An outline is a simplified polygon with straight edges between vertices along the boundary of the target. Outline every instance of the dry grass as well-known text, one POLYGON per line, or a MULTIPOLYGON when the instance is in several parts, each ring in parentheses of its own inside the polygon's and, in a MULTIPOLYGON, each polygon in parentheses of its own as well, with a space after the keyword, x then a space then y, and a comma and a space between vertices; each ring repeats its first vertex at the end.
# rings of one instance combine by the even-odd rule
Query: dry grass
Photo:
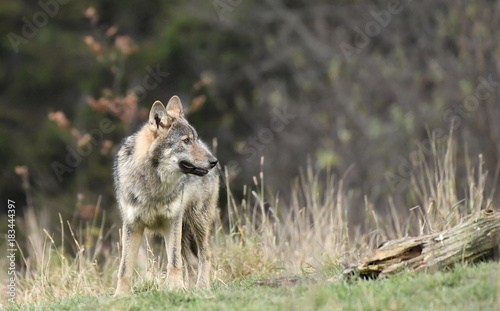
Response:
MULTIPOLYGON (((351 236, 349 228, 347 213, 353 199, 343 184, 343 179, 338 179, 329 172, 317 173, 309 167, 302 173, 293 187, 290 203, 285 206, 277 195, 266 192, 264 173, 254 178, 254 185, 243 189, 243 200, 238 203, 232 193, 230 185, 226 183, 228 223, 224 225, 220 218, 216 222, 213 242, 214 282, 225 284, 244 279, 250 276, 264 276, 319 273, 342 268, 345 263, 355 263, 381 241, 406 235, 418 235, 448 228, 459 223, 463 217, 474 211, 490 206, 493 193, 486 195, 485 182, 487 172, 483 172, 481 156, 476 171, 468 158, 466 165, 468 180, 467 197, 458 197, 456 151, 453 140, 449 139, 443 146, 433 141, 429 159, 418 168, 409 180, 411 184, 411 194, 419 205, 406 207, 410 210, 409 217, 402 217, 393 201, 389 197, 390 214, 381 216, 365 198, 365 216, 364 231, 351 236)), ((45 220, 29 208, 17 228, 26 228, 26 240, 21 248, 17 288, 17 300, 21 305, 57 301, 63 298, 84 295, 96 296, 113 293, 119 261, 120 243, 109 245, 109 237, 117 228, 104 228, 106 215, 103 211, 86 228, 76 228, 59 215, 58 230, 49 231, 43 228, 49 221, 45 220), (72 249, 64 249, 69 245, 59 241, 69 241, 72 249), (57 236, 52 231, 60 232, 57 236)), ((148 238, 143 242, 138 261, 135 289, 139 291, 163 287, 165 261, 164 246, 154 242, 154 238, 148 238)), ((1 275, 3 281, 7 276, 1 275)))

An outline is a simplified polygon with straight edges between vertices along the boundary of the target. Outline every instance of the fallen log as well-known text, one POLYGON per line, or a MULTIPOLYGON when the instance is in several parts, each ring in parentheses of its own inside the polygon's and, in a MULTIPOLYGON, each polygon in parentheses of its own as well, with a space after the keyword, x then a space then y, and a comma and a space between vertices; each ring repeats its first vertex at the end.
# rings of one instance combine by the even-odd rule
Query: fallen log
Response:
POLYGON ((486 210, 470 216, 463 223, 444 231, 419 237, 408 237, 383 243, 379 248, 360 265, 346 269, 341 275, 345 278, 350 278, 355 275, 365 278, 378 278, 394 274, 405 270, 422 271, 436 271, 450 267, 457 263, 472 263, 483 260, 498 260, 500 241, 500 214, 492 210, 486 210))
MULTIPOLYGON (((461 224, 444 231, 418 237, 408 237, 384 242, 369 256, 359 265, 345 269, 340 276, 335 276, 327 280, 334 282, 344 279, 351 279, 354 275, 366 279, 383 278, 406 270, 415 271, 426 271, 431 272, 445 269, 451 267, 455 264, 474 263, 479 261, 498 260, 500 248, 500 213, 490 210, 486 210, 467 217, 461 224)), ((314 283, 321 280, 317 278, 308 278, 293 277, 289 278, 277 278, 258 280, 257 285, 274 287, 279 286, 290 286, 307 283, 314 283)))

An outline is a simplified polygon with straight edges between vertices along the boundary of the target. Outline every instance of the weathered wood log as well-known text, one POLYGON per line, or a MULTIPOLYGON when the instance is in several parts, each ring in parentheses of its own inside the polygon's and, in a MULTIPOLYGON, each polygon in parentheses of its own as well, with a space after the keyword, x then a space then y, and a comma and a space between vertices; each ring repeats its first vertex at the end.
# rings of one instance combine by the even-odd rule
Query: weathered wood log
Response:
POLYGON ((486 210, 471 216, 461 224, 442 232, 418 237, 409 237, 385 242, 359 266, 345 270, 342 275, 348 278, 355 274, 365 278, 377 278, 397 273, 403 270, 426 271, 436 271, 449 267, 456 263, 471 263, 483 260, 497 259, 500 245, 500 214, 492 210, 486 210))
MULTIPOLYGON (((438 233, 417 237, 408 237, 385 242, 370 256, 366 258, 362 264, 344 270, 341 277, 337 276, 332 277, 328 281, 338 281, 343 278, 350 278, 355 275, 365 278, 377 278, 392 275, 405 270, 420 271, 436 271, 445 269, 459 263, 472 263, 483 260, 498 260, 500 248, 500 213, 491 210, 487 210, 470 216, 462 223, 452 228, 438 233)), ((320 279, 293 277, 291 278, 278 278, 259 280, 256 285, 271 286, 291 286, 299 284, 316 282, 320 279)))

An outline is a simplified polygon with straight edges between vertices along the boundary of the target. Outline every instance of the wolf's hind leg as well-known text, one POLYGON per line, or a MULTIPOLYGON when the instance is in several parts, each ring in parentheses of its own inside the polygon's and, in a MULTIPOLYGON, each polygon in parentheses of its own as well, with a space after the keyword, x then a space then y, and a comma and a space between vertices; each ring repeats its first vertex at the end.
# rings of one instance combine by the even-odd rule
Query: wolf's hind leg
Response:
POLYGON ((174 218, 171 223, 170 226, 166 231, 164 235, 166 243, 168 263, 167 266, 167 280, 168 286, 170 290, 177 289, 184 289, 183 275, 182 270, 182 262, 181 249, 182 227, 182 214, 174 218))
POLYGON ((187 286, 191 288, 195 286, 197 281, 198 259, 196 255, 197 251, 197 247, 196 243, 190 223, 185 220, 183 224, 182 233, 182 252, 183 262, 185 269, 185 282, 187 286))
POLYGON ((198 273, 197 274, 198 259, 193 253, 191 250, 186 250, 188 251, 183 251, 183 256, 185 268, 185 275, 187 278, 186 282, 188 287, 192 288, 196 286, 197 279, 198 273))
POLYGON ((209 246, 210 228, 211 224, 207 221, 205 222, 197 222, 193 223, 193 229, 194 237, 196 242, 197 250, 197 261, 198 273, 196 283, 196 287, 201 288, 208 288, 210 283, 211 257, 210 244, 209 246))

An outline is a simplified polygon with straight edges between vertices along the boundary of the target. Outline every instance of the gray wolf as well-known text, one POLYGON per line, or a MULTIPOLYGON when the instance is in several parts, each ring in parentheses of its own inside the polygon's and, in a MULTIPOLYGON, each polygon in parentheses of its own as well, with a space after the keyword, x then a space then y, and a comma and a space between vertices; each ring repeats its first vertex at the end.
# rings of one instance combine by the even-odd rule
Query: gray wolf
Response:
POLYGON ((137 132, 124 140, 116 155, 113 173, 117 199, 123 221, 122 236, 122 250, 116 294, 129 292, 138 250, 145 230, 164 236, 167 252, 167 281, 169 289, 184 289, 185 285, 205 288, 209 286, 210 278, 211 256, 209 245, 209 238, 218 200, 219 190, 219 173, 216 167, 218 161, 199 137, 197 132, 185 119, 181 101, 177 96, 173 96, 165 107, 160 101, 156 101, 151 108, 148 122, 137 132), (183 277, 183 265, 185 273, 186 283, 183 277))

